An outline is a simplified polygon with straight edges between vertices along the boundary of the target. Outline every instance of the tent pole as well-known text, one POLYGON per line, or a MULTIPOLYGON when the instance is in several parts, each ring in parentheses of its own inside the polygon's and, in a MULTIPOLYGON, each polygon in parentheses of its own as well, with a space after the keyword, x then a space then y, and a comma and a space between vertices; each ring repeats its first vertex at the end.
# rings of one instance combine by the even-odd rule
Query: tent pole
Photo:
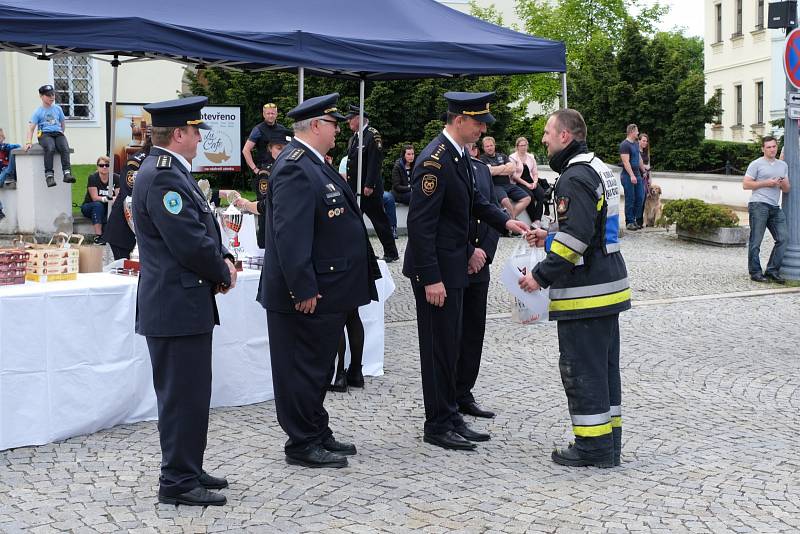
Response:
POLYGON ((359 120, 358 143, 358 160, 356 190, 356 196, 358 197, 361 193, 363 157, 364 106, 365 94, 365 81, 363 77, 360 79, 359 90, 359 120))
POLYGON ((298 67, 298 105, 304 101, 304 67, 298 67))
POLYGON ((567 85, 567 76, 565 71, 561 75, 561 80, 562 102, 562 108, 568 108, 567 85))
MULTIPOLYGON (((110 127, 109 138, 109 153, 108 155, 110 163, 109 182, 109 190, 113 195, 114 187, 114 180, 115 164, 114 153, 115 137, 116 115, 117 102, 118 82, 118 69, 120 62, 115 54, 111 65, 113 70, 112 81, 112 97, 109 122, 110 127)), ((120 172, 124 171, 124 162, 120 161, 120 172)), ((111 209, 107 209, 106 214, 107 220, 110 215, 111 209)), ((116 208, 121 209, 122 205, 116 208)))

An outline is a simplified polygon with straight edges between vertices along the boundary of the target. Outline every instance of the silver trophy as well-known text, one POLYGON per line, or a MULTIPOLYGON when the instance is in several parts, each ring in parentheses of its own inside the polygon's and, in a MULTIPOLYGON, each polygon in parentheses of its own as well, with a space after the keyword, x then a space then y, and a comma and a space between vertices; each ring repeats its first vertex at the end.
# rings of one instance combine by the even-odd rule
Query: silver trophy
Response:
MULTIPOLYGON (((132 195, 129 195, 124 199, 123 204, 123 212, 124 218, 132 232, 133 232, 135 236, 135 230, 133 217, 132 202, 132 195)), ((130 260, 139 260, 138 249, 138 242, 134 247, 134 248, 130 255, 130 260)))
POLYGON ((243 215, 241 211, 232 204, 220 213, 221 227, 228 239, 228 249, 234 256, 237 260, 241 260, 243 255, 243 248, 240 243, 238 238, 238 234, 241 228, 243 220, 243 215))

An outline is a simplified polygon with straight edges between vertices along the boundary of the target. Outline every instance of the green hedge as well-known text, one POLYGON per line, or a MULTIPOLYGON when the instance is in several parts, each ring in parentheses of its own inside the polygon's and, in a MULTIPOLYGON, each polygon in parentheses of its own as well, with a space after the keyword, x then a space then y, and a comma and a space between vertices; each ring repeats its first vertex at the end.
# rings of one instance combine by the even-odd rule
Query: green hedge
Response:
POLYGON ((698 199, 686 199, 665 202, 661 217, 657 223, 661 226, 669 226, 676 223, 680 228, 688 231, 701 233, 713 231, 719 228, 737 227, 740 219, 729 207, 718 205, 708 204, 698 199))
POLYGON ((731 173, 742 175, 752 161, 763 155, 760 144, 710 140, 703 140, 693 170, 697 172, 720 172, 719 169, 724 169, 728 161, 732 167, 731 173))

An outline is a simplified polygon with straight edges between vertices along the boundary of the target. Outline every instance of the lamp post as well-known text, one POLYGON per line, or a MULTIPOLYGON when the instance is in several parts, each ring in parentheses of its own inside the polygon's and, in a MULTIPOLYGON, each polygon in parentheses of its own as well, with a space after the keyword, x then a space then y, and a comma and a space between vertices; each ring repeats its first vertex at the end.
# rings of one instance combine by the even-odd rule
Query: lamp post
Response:
MULTIPOLYGON (((789 52, 784 52, 783 64, 787 67, 786 78, 786 101, 784 143, 784 159, 788 166, 788 175, 791 186, 789 192, 782 195, 782 208, 786 217, 788 232, 788 244, 781 268, 780 275, 785 278, 792 280, 800 280, 800 107, 793 103, 800 100, 797 84, 790 74, 786 59, 789 52)), ((790 32, 797 27, 797 2, 779 2, 786 5, 784 11, 787 15, 781 27, 786 29, 788 47, 790 32)), ((772 13, 773 7, 780 3, 772 3, 770 7, 770 24, 773 20, 772 13)))

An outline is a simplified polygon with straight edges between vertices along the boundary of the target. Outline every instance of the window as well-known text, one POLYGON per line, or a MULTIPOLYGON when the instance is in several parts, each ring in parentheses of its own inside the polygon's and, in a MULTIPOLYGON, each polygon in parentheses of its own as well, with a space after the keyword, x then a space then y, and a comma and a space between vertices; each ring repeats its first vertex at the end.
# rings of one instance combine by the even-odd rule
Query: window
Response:
POLYGON ((715 42, 718 43, 722 42, 722 5, 718 2, 715 6, 715 42))
POLYGON ((62 108, 68 120, 95 120, 95 95, 93 62, 91 58, 84 56, 68 56, 66 57, 59 57, 52 60, 54 86, 56 93, 56 101, 62 108))
POLYGON ((756 82, 756 96, 757 100, 756 105, 756 124, 764 124, 764 85, 762 81, 758 81, 760 82, 756 82))
POLYGON ((755 30, 764 30, 764 0, 756 0, 756 21, 755 30))
POLYGON ((737 37, 742 35, 743 22, 742 17, 743 4, 743 0, 735 0, 736 9, 735 22, 735 32, 731 37, 737 37))
POLYGON ((722 89, 720 88, 715 89, 715 94, 716 102, 719 107, 719 113, 715 114, 713 118, 713 123, 716 125, 721 125, 722 121, 722 89))
POLYGON ((736 104, 735 125, 740 127, 743 123, 742 122, 742 85, 736 85, 735 89, 736 104))

